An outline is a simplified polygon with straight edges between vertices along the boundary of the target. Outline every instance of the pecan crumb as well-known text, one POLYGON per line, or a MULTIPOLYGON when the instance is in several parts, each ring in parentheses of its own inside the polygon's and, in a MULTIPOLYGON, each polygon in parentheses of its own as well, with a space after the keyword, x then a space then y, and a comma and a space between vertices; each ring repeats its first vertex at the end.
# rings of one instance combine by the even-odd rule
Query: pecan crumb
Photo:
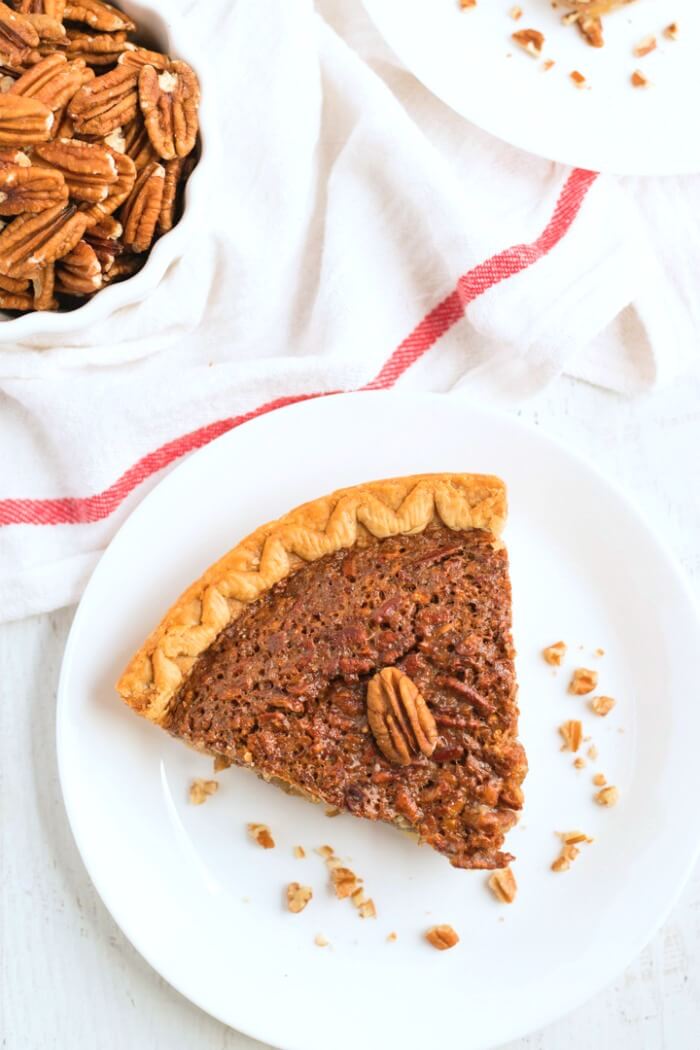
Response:
POLYGON ((275 843, 268 826, 263 824, 253 823, 249 823, 247 826, 249 833, 256 843, 264 849, 270 849, 275 847, 275 843))
POLYGON ((325 815, 330 818, 336 817, 340 815, 341 811, 335 807, 330 807, 325 809, 325 815))
POLYGON ((551 59, 548 59, 543 62, 543 69, 545 72, 550 70, 555 66, 555 61, 551 59))
POLYGON ((566 645, 563 641, 559 641, 545 648, 542 652, 543 658, 549 665, 560 666, 565 656, 567 649, 566 645))
POLYGON ((228 768, 233 764, 231 759, 223 755, 217 755, 214 757, 213 766, 214 772, 217 773, 228 768))
POLYGON ((396 942, 398 938, 397 932, 393 931, 389 933, 387 937, 387 941, 392 942, 396 942))
POLYGON ((306 857, 305 851, 303 847, 299 845, 295 846, 293 851, 294 857, 298 859, 302 859, 306 857))
POLYGON ((522 17, 523 12, 521 7, 516 5, 511 8, 509 13, 511 18, 516 21, 522 17))
POLYGON ((593 843, 594 840, 581 831, 575 830, 577 831, 560 832, 559 837, 565 845, 577 845, 582 843, 589 844, 593 843))
POLYGON ((647 78, 640 70, 635 70, 631 75, 631 82, 634 88, 639 88, 647 87, 650 84, 647 78))
POLYGON ((600 787, 605 786, 607 782, 605 777, 603 773, 598 773, 593 776, 592 781, 594 785, 600 787))
POLYGON ((477 6, 477 0, 459 0, 459 5, 461 9, 466 9, 473 8, 477 6))
POLYGON ((315 944, 320 947, 324 947, 328 946, 330 942, 327 939, 324 935, 319 933, 315 936, 314 941, 315 944))
POLYGON ((590 706, 597 715, 604 717, 615 707, 615 701, 613 698, 605 696, 598 696, 592 698, 590 702, 590 706))
POLYGON ((584 695, 593 691, 597 685, 598 679, 598 674, 596 671, 584 668, 578 668, 574 670, 569 687, 569 692, 575 695, 584 695))
POLYGON ((551 865, 551 870, 554 872, 560 872, 568 870, 570 866, 570 863, 564 855, 560 854, 551 865))
POLYGON ((508 904, 512 903, 515 899, 517 892, 517 884, 510 866, 506 868, 494 871, 489 878, 488 884, 493 893, 500 902, 508 904))
POLYGON ((334 852, 333 848, 328 845, 323 845, 316 850, 317 854, 327 860, 334 856, 334 852))
POLYGON ((678 24, 675 22, 673 22, 664 29, 664 36, 671 40, 677 40, 678 36, 678 24))
POLYGON ((606 807, 611 807, 615 805, 619 798, 619 792, 616 786, 611 785, 602 788, 594 797, 596 802, 600 805, 606 807))
POLYGON ((189 800, 191 804, 200 805, 204 803, 208 797, 214 794, 218 789, 218 782, 214 780, 208 780, 199 778, 192 781, 189 792, 189 800))
POLYGON ((588 757, 592 760, 597 759, 598 755, 598 751, 597 747, 593 744, 591 744, 588 749, 587 752, 588 757))
POLYGON ((594 655, 597 657, 602 657, 606 654, 604 649, 599 647, 594 651, 594 655))
POLYGON ((574 70, 569 74, 570 78, 575 85, 579 88, 583 88, 586 84, 586 80, 585 76, 578 71, 574 70))
POLYGON ((649 35, 639 42, 633 49, 633 54, 637 57, 643 57, 649 54, 657 48, 657 41, 655 36, 649 35))
POLYGON ((459 941, 459 936, 450 925, 443 924, 434 926, 430 928, 426 931, 425 936, 429 943, 435 948, 439 950, 446 950, 455 946, 459 941))
POLYGON ((574 767, 579 770, 585 768, 586 764, 585 760, 581 757, 577 757, 573 763, 574 767))
POLYGON ((525 29, 514 32, 511 36, 512 40, 533 57, 540 57, 544 45, 545 39, 544 35, 540 32, 534 29, 525 29))
POLYGON ((293 882, 288 885, 286 893, 287 897, 287 905, 290 912, 295 913, 302 912, 312 898, 313 894, 311 887, 299 884, 298 882, 293 882))
POLYGON ((562 737, 564 742, 560 750, 568 750, 572 752, 577 752, 581 744, 583 731, 581 721, 577 720, 570 720, 559 726, 559 732, 562 737))

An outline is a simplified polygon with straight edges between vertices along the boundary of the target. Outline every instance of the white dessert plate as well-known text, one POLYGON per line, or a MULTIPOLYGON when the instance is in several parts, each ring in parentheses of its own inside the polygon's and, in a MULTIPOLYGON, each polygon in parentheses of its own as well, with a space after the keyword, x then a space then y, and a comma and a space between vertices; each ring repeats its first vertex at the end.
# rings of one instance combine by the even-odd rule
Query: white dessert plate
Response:
POLYGON ((700 646, 700 629, 692 598, 664 545, 613 486, 573 454, 511 417, 484 412, 446 395, 365 393, 330 397, 289 407, 246 424, 193 455, 147 496, 114 538, 86 589, 67 644, 58 697, 58 755, 66 808, 82 857, 102 899, 129 939, 158 972, 203 1010, 256 1038, 287 1050, 457 1046, 462 1050, 495 1047, 567 1012, 614 978, 645 944, 666 915, 691 869, 700 837, 700 767, 696 754, 700 728, 694 656, 700 646), (508 836, 520 891, 513 905, 500 904, 488 889, 486 873, 453 870, 445 859, 388 826, 337 817, 235 768, 219 773, 220 789, 201 807, 187 801, 191 779, 211 776, 211 763, 125 708, 112 687, 126 661, 178 594, 216 558, 257 526, 302 502, 340 487, 374 478, 432 471, 478 471, 499 474, 509 484, 510 516, 505 536, 511 556, 523 740, 531 762, 522 821, 508 836), (334 899, 317 847, 327 843, 351 863, 377 905, 377 919, 362 919, 349 902, 334 899), (606 719, 594 715, 585 699, 566 693, 571 670, 579 665, 599 671, 599 692, 618 701, 606 719), (549 870, 561 844, 555 832, 580 828, 595 838, 565 874, 549 870), (575 770, 571 752, 561 752, 558 725, 569 718, 583 720, 585 769, 575 770), (439 953, 423 939, 427 927, 449 922, 462 938, 454 949, 439 953), (313 886, 314 898, 302 914, 289 914, 282 897, 290 880, 313 886), (601 770, 620 793, 615 808, 595 804, 592 776, 601 770), (565 665, 557 672, 542 660, 542 647, 562 638, 570 646, 565 665), (245 833, 248 821, 269 824, 277 848, 263 851, 245 833), (296 844, 306 847, 306 860, 292 855, 296 844))
POLYGON ((698 44, 700 40, 700 5, 694 0, 639 0, 604 17, 605 46, 597 50, 586 43, 575 26, 562 25, 563 0, 555 10, 550 0, 478 0, 477 7, 461 10, 457 0, 364 0, 365 6, 383 36, 402 62, 436 95, 477 126, 522 149, 558 161, 592 170, 640 175, 700 172, 700 137, 695 133, 694 104, 698 44), (511 40, 512 32, 530 27, 545 34, 542 59, 534 59, 511 40), (639 42, 652 35, 657 39, 657 50, 641 58, 632 53, 639 42), (629 78, 639 69, 649 81, 649 87, 634 89, 629 78), (674 20, 678 26, 678 39, 668 40, 663 30, 674 20), (569 76, 575 70, 587 78, 584 89, 577 88, 569 76), (516 22, 508 15, 513 6, 520 6, 524 15, 516 22), (556 62, 548 72, 543 65, 546 59, 556 62))

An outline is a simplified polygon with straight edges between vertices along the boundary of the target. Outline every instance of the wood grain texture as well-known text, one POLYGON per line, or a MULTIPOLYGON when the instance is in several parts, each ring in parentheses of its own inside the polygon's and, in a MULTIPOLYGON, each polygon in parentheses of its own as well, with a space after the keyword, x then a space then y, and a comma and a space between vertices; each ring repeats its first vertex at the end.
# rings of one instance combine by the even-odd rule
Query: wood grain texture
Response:
MULTIPOLYGON (((163 982, 128 944, 101 904, 83 868, 66 822, 57 777, 54 734, 56 682, 72 611, 68 610, 0 628, 0 705, 0 884, 2 888, 0 1037, 7 1050, 122 1050, 126 1047, 172 1050, 246 1050, 262 1046, 207 1017, 163 982)), ((700 592, 700 372, 653 396, 632 401, 565 379, 518 414, 588 457, 635 499, 645 516, 664 534, 700 592)), ((663 929, 617 981, 580 1009, 541 1031, 508 1045, 508 1050, 670 1050, 697 1050, 700 1028, 700 873, 698 869, 663 929)))

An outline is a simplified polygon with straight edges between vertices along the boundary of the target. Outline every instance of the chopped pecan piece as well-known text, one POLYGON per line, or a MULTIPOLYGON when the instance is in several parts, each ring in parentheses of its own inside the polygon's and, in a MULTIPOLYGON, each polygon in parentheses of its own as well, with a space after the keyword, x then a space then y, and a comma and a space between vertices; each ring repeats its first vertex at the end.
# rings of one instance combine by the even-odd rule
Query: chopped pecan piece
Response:
POLYGON ((263 824, 250 823, 246 826, 251 836, 258 845, 267 850, 275 847, 275 843, 268 826, 263 824))
POLYGON ((595 801, 600 805, 606 807, 611 807, 615 805, 619 798, 619 792, 616 786, 610 785, 602 788, 595 796, 595 801))
POLYGON ((37 99, 42 102, 53 112, 62 109, 70 100, 79 88, 88 81, 93 79, 93 75, 82 60, 68 62, 63 54, 53 53, 43 59, 26 72, 15 82, 10 90, 11 94, 37 99))
POLYGON ((540 57, 545 41, 544 35, 540 31, 533 29, 523 29, 515 32, 511 35, 514 42, 534 57, 540 57))
POLYGON ((214 780, 210 780, 199 778, 192 781, 189 792, 189 799, 191 804, 196 805, 200 805, 204 803, 208 797, 214 794, 218 789, 218 782, 214 780))
POLYGON ((288 910, 293 913, 299 913, 304 909, 312 898, 313 892, 311 887, 302 885, 297 882, 293 882, 288 885, 286 893, 288 910))
POLYGON ((86 226, 86 217, 78 212, 75 205, 63 206, 59 204, 36 215, 23 215, 15 219, 0 232, 0 271, 15 276, 35 277, 38 270, 67 254, 81 238, 86 226))
POLYGON ((153 162, 141 171, 138 175, 131 194, 122 211, 122 218, 124 226, 123 242, 125 246, 136 253, 146 251, 150 246, 154 237, 163 199, 165 170, 161 165, 153 162))
POLYGON ((639 41, 633 50, 633 54, 637 57, 644 57, 654 51, 657 46, 656 36, 650 35, 639 41))
POLYGON ((63 293, 79 297, 94 294, 102 285, 102 268, 94 247, 82 239, 69 253, 56 263, 56 290, 63 293))
POLYGON ((511 868, 507 868, 494 871, 489 878, 488 883, 492 891, 500 902, 509 904, 514 901, 517 893, 517 884, 511 868))
POLYGON ((200 96, 199 84, 195 73, 185 62, 173 61, 165 71, 159 73, 153 66, 146 65, 141 68, 138 81, 139 100, 145 123, 152 145, 160 157, 166 160, 185 156, 191 152, 195 145, 198 129, 198 119, 197 112, 200 96))
POLYGON ((131 31, 136 28, 135 23, 122 12, 102 0, 67 0, 64 16, 66 20, 83 23, 102 32, 131 31))
POLYGON ((575 753, 580 747, 583 735, 583 730, 582 723, 578 720, 570 720, 559 726, 559 731, 564 741, 562 746, 562 750, 568 750, 575 753))
POLYGON ((73 139, 63 139, 36 147, 35 154, 38 159, 62 174, 72 199, 94 203, 108 198, 111 186, 117 181, 117 166, 113 154, 104 145, 73 139))
POLYGON ((23 166, 1 165, 0 170, 0 215, 16 215, 40 212, 55 205, 66 203, 68 196, 68 189, 60 172, 33 166, 23 166))
POLYGON ((434 926, 428 929, 425 934, 426 938, 433 947, 439 950, 446 950, 455 946, 459 941, 459 937, 455 930, 448 924, 434 926))
POLYGON ((560 666, 566 654, 567 646, 563 641, 559 641, 543 649, 542 654, 545 661, 549 664, 555 666, 560 666))
POLYGON ((401 765, 410 764, 414 755, 421 753, 426 756, 432 755, 438 739, 438 733, 435 721, 424 699, 411 679, 397 668, 390 667, 384 669, 373 677, 367 687, 368 722, 380 749, 389 760, 401 765))
POLYGON ((592 709, 598 716, 605 717, 615 707, 615 701, 613 698, 605 696, 596 696, 591 699, 590 704, 592 709))
POLYGON ((138 111, 138 71, 130 67, 118 66, 109 72, 97 77, 80 88, 69 103, 68 112, 79 134, 103 136, 133 120, 138 111))
POLYGON ((51 110, 39 100, 20 96, 13 94, 5 93, 0 95, 0 145, 25 145, 47 141, 50 137, 54 119, 51 110))
POLYGON ((598 679, 598 673, 593 670, 582 668, 577 668, 574 672, 569 687, 569 692, 575 695, 584 695, 593 691, 597 685, 598 679))

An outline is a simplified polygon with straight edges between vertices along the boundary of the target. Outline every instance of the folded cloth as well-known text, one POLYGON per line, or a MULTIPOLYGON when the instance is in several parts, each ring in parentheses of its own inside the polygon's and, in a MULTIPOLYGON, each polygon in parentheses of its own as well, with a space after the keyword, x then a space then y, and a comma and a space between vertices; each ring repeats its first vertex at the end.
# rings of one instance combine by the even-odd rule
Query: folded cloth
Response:
POLYGON ((206 11, 192 0, 170 0, 171 14, 183 16, 218 81, 221 165, 201 229, 147 300, 120 309, 105 321, 53 341, 36 339, 24 345, 0 344, 0 437, 5 453, 0 470, 0 619, 19 617, 76 601, 101 551, 134 505, 178 458, 259 411, 318 392, 393 387, 450 390, 511 406, 541 390, 564 371, 627 393, 646 388, 688 365, 694 354, 693 326, 698 300, 691 243, 699 248, 697 209, 690 206, 697 180, 615 181, 525 155, 467 124, 420 85, 383 44, 357 0, 207 0, 206 11), (675 255, 679 241, 688 245, 685 257, 675 255))

